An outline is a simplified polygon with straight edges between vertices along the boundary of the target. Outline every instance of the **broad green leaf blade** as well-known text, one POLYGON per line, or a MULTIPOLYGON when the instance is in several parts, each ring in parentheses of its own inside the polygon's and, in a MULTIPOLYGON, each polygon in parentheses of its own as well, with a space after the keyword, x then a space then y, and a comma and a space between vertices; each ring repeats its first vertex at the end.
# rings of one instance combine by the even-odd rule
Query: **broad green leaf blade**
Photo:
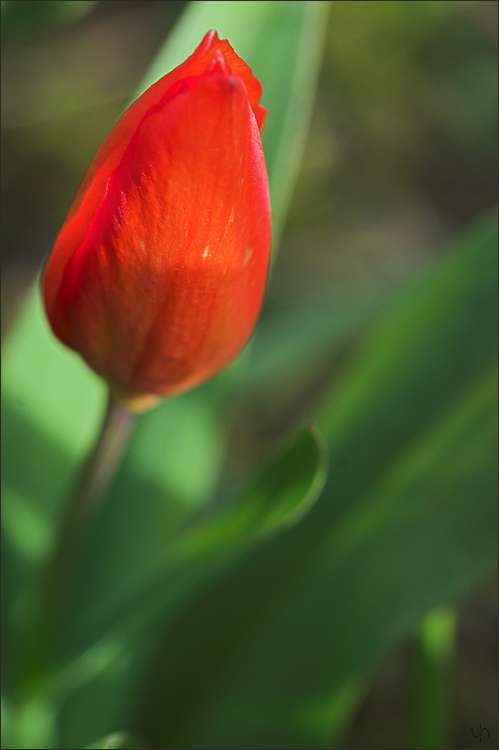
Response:
POLYGON ((388 648, 413 631, 426 613, 459 597, 493 571, 497 561, 497 391, 496 387, 497 223, 489 220, 474 228, 430 274, 395 303, 376 322, 342 380, 318 410, 318 420, 329 437, 330 476, 320 500, 298 526, 266 546, 249 553, 228 575, 191 604, 170 629, 147 698, 143 727, 153 743, 187 747, 329 747, 336 744, 365 674, 388 648))
POLYGON ((86 750, 137 750, 146 747, 145 744, 139 736, 133 733, 125 732, 116 732, 100 739, 92 744, 86 746, 86 750))
MULTIPOLYGON (((115 716, 110 708, 110 701, 103 701, 108 685, 109 676, 125 657, 130 661, 137 650, 143 656, 145 635, 149 645, 158 618, 170 617, 206 580, 225 568, 258 542, 290 528, 306 514, 317 500, 325 481, 326 459, 324 444, 314 428, 303 428, 286 448, 235 498, 228 508, 201 522, 163 553, 162 567, 154 581, 145 582, 122 601, 110 600, 106 611, 100 601, 93 608, 90 600, 88 610, 79 609, 75 620, 61 637, 61 648, 67 647, 63 665, 48 681, 45 694, 65 703, 64 711, 72 715, 63 741, 71 744, 88 732, 88 714, 92 712, 94 729, 97 723, 103 733, 110 723, 126 720, 128 695, 124 695, 131 675, 116 688, 125 699, 114 706, 115 716)), ((106 548, 96 562, 97 568, 106 566, 106 548)))
POLYGON ((289 447, 283 452, 252 481, 251 487, 232 501, 228 509, 207 522, 196 527, 179 541, 174 550, 174 557, 178 556, 181 561, 191 559, 195 566, 213 555, 218 558, 228 554, 232 556, 241 553, 247 545, 294 525, 310 510, 320 494, 326 478, 326 450, 321 437, 314 428, 303 428, 295 437, 289 447))
POLYGON ((3 369, 2 390, 7 408, 12 415, 12 419, 31 423, 34 429, 45 433, 48 440, 54 441, 70 460, 74 460, 87 450, 94 439, 95 431, 105 400, 105 388, 103 382, 87 367, 83 366, 80 357, 62 345, 52 334, 43 309, 38 282, 21 315, 3 347, 3 369))
POLYGON ((39 293, 36 288, 3 348, 2 407, 2 565, 5 583, 2 587, 2 618, 4 658, 2 669, 5 690, 12 688, 20 662, 19 649, 32 612, 33 596, 41 576, 42 566, 52 546, 58 516, 72 480, 76 465, 81 461, 95 437, 96 429, 105 400, 104 384, 71 353, 52 336, 41 308, 39 293))
MULTIPOLYGON (((121 629, 128 618, 134 629, 137 623, 146 625, 152 620, 149 610, 155 613, 165 602, 177 597, 179 589, 184 592, 184 578, 189 588, 194 580, 200 580, 243 554, 245 550, 264 539, 296 524, 311 508, 320 494, 326 478, 326 451, 322 439, 314 427, 305 427, 298 432, 289 445, 254 478, 249 486, 232 499, 229 506, 185 531, 168 549, 164 549, 160 567, 155 577, 130 591, 121 599, 108 600, 105 613, 101 602, 78 615, 76 626, 77 634, 71 633, 69 639, 73 646, 80 639, 84 648, 91 647, 92 643, 114 628, 121 629)), ((105 563, 105 548, 101 559, 95 565, 102 568, 105 563)))
POLYGON ((13 703, 8 704, 2 700, 2 748, 55 748, 57 719, 55 707, 49 702, 36 698, 18 705, 13 703))
POLYGON ((246 369, 242 376, 243 385, 247 388, 280 388, 289 380, 294 380, 311 368, 317 371, 318 363, 331 356, 331 351, 338 348, 378 312, 387 293, 376 291, 362 293, 350 295, 344 299, 335 295, 327 299, 321 296, 316 299, 312 297, 281 306, 276 310, 271 310, 262 317, 252 343, 246 369))

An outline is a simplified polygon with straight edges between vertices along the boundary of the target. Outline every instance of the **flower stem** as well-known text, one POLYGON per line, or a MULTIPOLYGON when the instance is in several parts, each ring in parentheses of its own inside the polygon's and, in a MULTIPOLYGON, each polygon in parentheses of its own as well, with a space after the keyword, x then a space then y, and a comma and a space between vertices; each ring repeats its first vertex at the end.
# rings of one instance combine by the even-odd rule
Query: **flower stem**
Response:
POLYGON ((38 683, 43 674, 56 633, 58 620, 68 579, 68 572, 78 557, 79 549, 100 502, 103 498, 119 466, 134 424, 135 415, 123 407, 110 395, 101 429, 96 442, 84 464, 68 500, 53 553, 40 594, 39 606, 27 651, 26 667, 21 682, 21 690, 30 692, 38 683))
POLYGON ((74 556, 85 530, 94 514, 118 467, 129 438, 135 415, 121 407, 110 395, 100 434, 83 467, 67 506, 66 514, 63 520, 59 536, 58 544, 53 557, 49 574, 52 588, 58 589, 58 581, 63 578, 69 562, 74 556))

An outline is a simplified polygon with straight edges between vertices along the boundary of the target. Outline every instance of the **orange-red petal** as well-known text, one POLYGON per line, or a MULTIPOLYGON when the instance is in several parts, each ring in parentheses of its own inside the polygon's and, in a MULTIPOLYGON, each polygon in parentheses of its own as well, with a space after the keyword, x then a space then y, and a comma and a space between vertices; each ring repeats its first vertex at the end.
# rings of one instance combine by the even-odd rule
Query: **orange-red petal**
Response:
POLYGON ((268 263, 270 240, 270 215, 266 174, 259 134, 264 112, 258 103, 260 85, 225 40, 220 42, 214 31, 209 33, 195 52, 184 64, 149 89, 123 117, 98 153, 77 196, 45 270, 43 282, 46 307, 54 332, 69 346, 79 351, 87 362, 124 396, 176 393, 197 384, 219 370, 235 356, 250 336, 261 306, 268 263))

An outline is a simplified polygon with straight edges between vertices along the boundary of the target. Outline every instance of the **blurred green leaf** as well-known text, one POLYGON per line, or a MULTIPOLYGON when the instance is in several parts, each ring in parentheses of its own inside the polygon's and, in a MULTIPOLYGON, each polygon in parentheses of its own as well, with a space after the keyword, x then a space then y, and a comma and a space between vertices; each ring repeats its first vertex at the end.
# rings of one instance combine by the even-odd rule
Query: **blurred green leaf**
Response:
POLYGON ((346 340, 351 337, 360 326, 373 317, 382 305, 383 297, 381 292, 365 291, 360 294, 353 294, 343 299, 339 294, 327 299, 306 298, 293 304, 279 306, 277 310, 271 310, 263 314, 251 345, 251 352, 246 369, 242 374, 244 387, 282 387, 283 381, 296 379, 300 372, 310 367, 317 368, 318 361, 328 356, 346 340))
POLYGON ((365 339, 343 378, 318 409, 319 421, 329 438, 330 476, 320 500, 298 526, 266 546, 251 552, 222 579, 188 607, 165 636, 163 653, 144 703, 143 727, 153 742, 182 747, 329 747, 337 743, 366 673, 389 647, 415 629, 426 612, 456 599, 493 571, 497 560, 497 424, 496 316, 497 224, 495 219, 478 225, 430 274, 384 312, 365 339))
MULTIPOLYGON (((141 656, 144 648, 144 635, 148 633, 146 647, 151 645, 151 628, 159 619, 172 614, 192 596, 206 580, 241 556, 248 548, 261 540, 293 525, 313 506, 324 484, 326 456, 323 444, 315 430, 304 427, 293 440, 252 482, 250 486, 233 499, 228 507, 199 522, 163 552, 159 571, 154 579, 141 581, 135 591, 121 592, 122 597, 109 597, 106 602, 90 599, 88 604, 72 598, 66 605, 73 613, 73 619, 60 635, 60 648, 65 650, 65 658, 45 685, 46 695, 53 695, 56 702, 71 700, 64 710, 70 711, 69 734, 63 738, 69 744, 88 733, 88 713, 92 710, 93 726, 126 719, 126 703, 117 701, 118 716, 111 718, 109 701, 95 705, 95 688, 88 691, 87 684, 101 679, 101 674, 127 656, 128 660, 139 642, 141 656)), ((97 569, 105 567, 107 562, 106 548, 104 547, 95 562, 97 569)), ((126 690, 127 680, 120 684, 119 690, 126 690)))
POLYGON ((2 739, 1 744, 2 748, 12 746, 11 734, 12 730, 12 716, 9 704, 4 698, 2 693, 1 700, 1 717, 2 735, 2 739))
MULTIPOLYGON (((67 607, 73 611, 74 629, 61 638, 68 641, 68 649, 77 652, 89 646, 114 626, 121 628, 129 619, 134 629, 136 622, 147 623, 153 619, 149 610, 156 616, 164 601, 175 600, 196 582, 244 553, 246 548, 267 537, 295 524, 315 503, 325 482, 326 472, 326 454, 322 439, 314 428, 303 427, 277 457, 254 477, 249 486, 232 498, 225 508, 202 515, 157 555, 155 574, 136 581, 135 586, 121 587, 116 577, 117 592, 102 599, 94 594, 88 602, 77 603, 77 594, 67 607)), ((92 552, 97 555, 94 568, 101 571, 108 565, 109 550, 103 545, 100 552, 96 545, 92 552)))
POLYGON ((37 697, 32 700, 26 701, 17 705, 13 703, 7 707, 2 703, 2 748, 47 748, 54 747, 56 733, 57 715, 55 706, 37 697))
POLYGON ((445 747, 449 745, 448 732, 452 691, 450 690, 451 672, 454 658, 458 621, 457 613, 453 607, 444 607, 431 611, 424 619, 415 640, 416 666, 415 684, 417 689, 415 717, 414 746, 420 748, 445 747))
POLYGON ((86 746, 87 750, 96 750, 100 749, 105 750, 132 750, 146 747, 140 737, 132 733, 126 732, 116 732, 100 739, 96 742, 86 746))
POLYGON ((3 663, 2 668, 5 690, 11 689, 20 658, 18 651, 32 614, 33 596, 40 579, 43 562, 51 548, 58 515, 73 478, 72 474, 94 439, 100 411, 104 407, 105 389, 102 383, 78 358, 63 347, 51 333, 41 308, 37 287, 3 348, 2 409, 2 455, 3 461, 2 484, 2 564, 5 584, 2 588, 3 663))
POLYGON ((2 0, 1 7, 2 35, 33 32, 63 22, 77 21, 92 11, 97 4, 97 0, 24 0, 20 2, 16 0, 2 0))

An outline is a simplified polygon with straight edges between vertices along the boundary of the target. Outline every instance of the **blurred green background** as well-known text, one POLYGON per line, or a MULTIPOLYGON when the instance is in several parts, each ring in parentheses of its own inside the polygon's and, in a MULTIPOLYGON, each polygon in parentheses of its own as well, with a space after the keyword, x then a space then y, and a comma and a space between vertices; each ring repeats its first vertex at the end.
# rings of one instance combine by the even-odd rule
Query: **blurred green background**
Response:
MULTIPOLYGON (((383 575, 368 581, 370 560, 392 544, 391 528, 400 538, 400 550, 386 561, 401 559, 400 600, 404 595, 404 552, 419 533, 422 545, 445 537, 467 466, 497 447, 494 431, 483 440, 471 406, 479 401, 495 350, 489 306, 479 307, 483 288, 492 296, 494 262, 484 261, 492 231, 468 229, 497 209, 497 2, 320 2, 324 49, 310 123, 295 179, 273 204, 279 216, 289 209, 280 240, 264 309, 238 396, 214 395, 225 404, 222 430, 213 444, 211 401, 203 395, 218 387, 209 383, 189 400, 172 402, 169 414, 184 425, 179 443, 204 455, 204 474, 212 470, 211 487, 220 503, 307 418, 316 418, 327 439, 330 456, 330 503, 340 503, 328 521, 342 530, 343 509, 365 493, 377 512, 338 534, 345 562, 336 562, 332 601, 349 602, 349 593, 341 589, 342 565, 358 566, 359 593, 365 603, 350 616, 367 619, 386 594, 383 575), (417 446, 404 466, 383 473, 393 456, 408 446, 417 446), (404 527, 397 526, 397 497, 412 508, 410 492, 417 499, 404 527), (391 362, 393 381, 377 380, 381 367, 370 351, 391 362), (368 542, 351 561, 348 546, 365 533, 368 542), (440 473, 430 489, 418 478, 430 476, 432 456, 440 473), (367 537, 384 512, 389 520, 380 536, 367 537), (425 286, 425 280, 440 263, 450 271, 425 286), (424 508, 445 495, 448 499, 435 517, 424 508), (399 489, 416 476, 409 494, 399 489), (443 325, 437 331, 429 312, 443 325)), ((54 239, 72 197, 93 154, 133 95, 188 2, 2 2, 2 335, 7 335, 54 239)), ((444 601, 423 600, 422 611, 438 604, 435 629, 456 617, 445 642, 456 641, 448 664, 449 723, 444 747, 472 747, 471 727, 486 726, 497 741, 497 593, 489 556, 475 566, 483 527, 495 518, 489 507, 494 485, 489 474, 478 464, 463 525, 457 531, 452 566, 443 552, 438 571, 429 566, 425 576, 439 580, 450 570, 444 601), (463 527, 477 544, 462 542, 463 527)), ((418 680, 425 680, 425 630, 412 627, 410 595, 401 614, 413 636, 393 645, 389 634, 380 636, 384 646, 362 683, 343 687, 321 719, 318 705, 310 705, 310 726, 328 722, 337 747, 415 747, 418 696, 431 695, 431 688, 419 691, 418 680), (341 700, 347 705, 336 736, 334 711, 342 713, 341 700)), ((167 523, 181 527, 179 506, 202 507, 208 494, 202 479, 179 462, 169 488, 175 503, 164 514, 167 523)), ((145 688, 146 701, 134 726, 154 744, 160 741, 165 687, 157 674, 145 688)), ((204 607, 202 598, 170 628, 162 659, 175 676, 181 668, 169 653, 204 607)), ((327 517, 319 508, 306 522, 298 558, 327 568, 325 542, 313 556, 307 546, 327 517)), ((154 477, 156 458, 136 444, 136 461, 146 479, 154 477)), ((264 673, 253 674, 251 664, 241 669, 249 691, 264 673)), ((169 710, 175 716, 189 692, 189 678, 169 710)), ((230 705, 214 714, 212 736, 216 738, 230 705)), ((292 568, 293 555, 284 541, 275 554, 292 568)), ((264 81, 263 104, 268 107, 269 144, 275 125, 264 81)), ((320 55, 322 41, 316 29, 316 43, 296 56, 320 55)), ((238 577, 252 591, 251 558, 238 577)), ((358 626, 334 614, 339 633, 358 626)), ((298 105, 305 109, 313 93, 298 89, 298 105)), ((262 717, 262 746, 273 741, 262 717)), ((159 418, 152 415, 141 430, 153 432, 159 418)), ((272 661, 265 644, 250 653, 272 661)), ((301 607, 313 606, 313 592, 301 596, 301 607)), ((284 654, 274 662, 285 682, 284 654)), ((245 16, 245 3, 223 3, 245 16)), ((54 461, 48 446, 46 456, 36 459, 42 466, 54 461)), ((183 736, 172 718, 172 742, 183 736)), ((247 60, 261 79, 257 57, 247 60)), ((290 613, 290 634, 301 625, 290 613)), ((224 601, 223 583, 211 595, 224 601)), ((265 552, 252 563, 265 567, 265 552)), ((495 417, 484 399, 487 419, 495 417)), ((275 746, 284 741, 276 729, 275 746)), ((195 669, 190 679, 203 681, 195 669)), ((19 477, 26 468, 19 459, 19 477)))

